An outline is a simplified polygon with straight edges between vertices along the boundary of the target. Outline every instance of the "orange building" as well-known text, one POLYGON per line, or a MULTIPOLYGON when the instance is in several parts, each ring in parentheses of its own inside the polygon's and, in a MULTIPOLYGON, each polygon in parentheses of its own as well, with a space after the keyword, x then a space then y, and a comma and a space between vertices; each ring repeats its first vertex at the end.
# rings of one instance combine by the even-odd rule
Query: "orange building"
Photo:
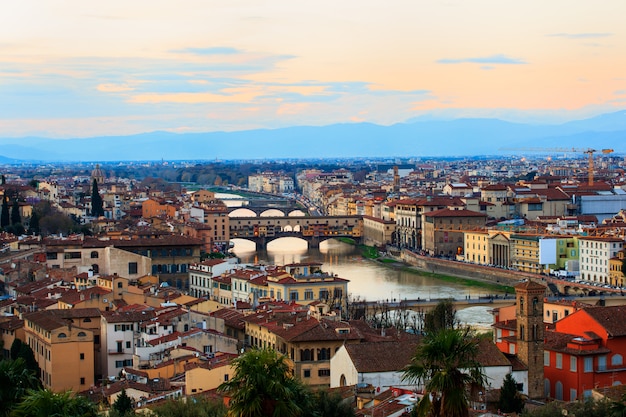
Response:
POLYGON ((164 216, 172 218, 176 216, 177 210, 175 205, 164 202, 163 203, 153 199, 149 199, 142 203, 142 218, 148 219, 153 217, 164 216))
POLYGON ((83 391, 94 385, 95 375, 94 332, 89 329, 92 322, 98 323, 98 321, 82 314, 81 310, 67 309, 69 310, 54 310, 40 311, 24 314, 24 321, 25 341, 32 349, 36 360, 41 370, 40 379, 44 387, 57 392, 66 390, 83 391))

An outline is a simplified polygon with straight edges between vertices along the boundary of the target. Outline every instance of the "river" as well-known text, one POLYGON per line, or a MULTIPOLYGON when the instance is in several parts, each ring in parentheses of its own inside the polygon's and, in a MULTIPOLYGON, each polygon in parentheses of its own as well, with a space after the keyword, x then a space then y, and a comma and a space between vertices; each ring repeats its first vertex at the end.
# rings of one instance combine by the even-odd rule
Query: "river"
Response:
MULTIPOLYGON (((267 251, 255 251, 253 242, 233 238, 235 253, 243 263, 260 263, 282 265, 293 263, 320 262, 323 270, 349 280, 348 291, 352 298, 364 299, 368 301, 383 300, 446 298, 463 298, 468 295, 476 298, 480 293, 479 289, 442 281, 437 279, 383 265, 361 257, 357 247, 333 239, 320 243, 320 249, 308 249, 305 241, 295 238, 283 238, 269 243, 267 251)), ((466 323, 480 329, 489 329, 493 320, 488 307, 477 307, 458 310, 457 316, 461 322, 466 323)))

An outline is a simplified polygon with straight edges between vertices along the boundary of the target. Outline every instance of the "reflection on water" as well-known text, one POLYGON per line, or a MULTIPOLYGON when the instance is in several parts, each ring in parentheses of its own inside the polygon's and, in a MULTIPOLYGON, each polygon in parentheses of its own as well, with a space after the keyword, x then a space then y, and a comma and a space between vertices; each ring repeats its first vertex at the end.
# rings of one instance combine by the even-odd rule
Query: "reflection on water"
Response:
MULTIPOLYGON (((463 299, 467 296, 476 297, 485 292, 458 284, 450 283, 378 263, 361 257, 356 247, 333 239, 320 243, 320 249, 307 249, 306 241, 296 238, 282 238, 269 243, 267 251, 255 251, 255 245, 251 242, 233 238, 235 253, 243 263, 258 263, 282 265, 294 263, 321 262, 323 271, 335 274, 350 281, 348 288, 351 297, 368 300, 385 300, 447 298, 463 299)), ((458 316, 461 321, 482 327, 491 325, 492 319, 487 307, 472 307, 459 311, 458 316)))

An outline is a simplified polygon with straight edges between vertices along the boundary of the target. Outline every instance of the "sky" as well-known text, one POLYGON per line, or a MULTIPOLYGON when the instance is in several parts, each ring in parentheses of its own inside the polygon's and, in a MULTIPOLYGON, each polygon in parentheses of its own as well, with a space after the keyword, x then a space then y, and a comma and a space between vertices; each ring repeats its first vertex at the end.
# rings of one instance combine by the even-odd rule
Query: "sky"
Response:
POLYGON ((60 138, 122 135, 155 131, 183 132, 209 132, 366 122, 387 125, 426 118, 495 117, 512 121, 556 123, 626 109, 626 0, 583 1, 431 0, 356 1, 352 0, 312 1, 290 0, 118 0, 96 1, 74 0, 21 0, 5 3, 0 16, 0 137, 38 136, 60 138))

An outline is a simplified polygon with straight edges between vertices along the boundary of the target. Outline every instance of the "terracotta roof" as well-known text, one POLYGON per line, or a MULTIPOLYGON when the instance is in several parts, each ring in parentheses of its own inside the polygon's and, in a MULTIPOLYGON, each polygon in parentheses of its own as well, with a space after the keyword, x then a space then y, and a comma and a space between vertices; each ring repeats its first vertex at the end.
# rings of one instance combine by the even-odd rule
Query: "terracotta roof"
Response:
POLYGON ((545 291, 547 287, 534 281, 529 279, 530 280, 524 281, 514 286, 514 288, 518 289, 527 290, 543 290, 545 291))
POLYGON ((512 364, 507 358, 498 348, 491 340, 485 339, 480 339, 478 342, 478 352, 476 358, 477 362, 485 367, 502 366, 508 366, 512 364))
POLYGON ((401 371, 405 366, 409 364, 418 344, 417 340, 402 341, 345 344, 345 348, 349 355, 358 373, 388 372, 393 371, 401 371))
POLYGON ((442 209, 431 212, 425 214, 426 217, 487 217, 487 215, 482 213, 477 212, 465 209, 455 210, 447 208, 442 209))
POLYGON ((610 337, 615 337, 626 336, 626 320, 623 319, 626 317, 626 306, 622 305, 617 306, 593 307, 584 308, 582 311, 587 314, 606 330, 610 337))

